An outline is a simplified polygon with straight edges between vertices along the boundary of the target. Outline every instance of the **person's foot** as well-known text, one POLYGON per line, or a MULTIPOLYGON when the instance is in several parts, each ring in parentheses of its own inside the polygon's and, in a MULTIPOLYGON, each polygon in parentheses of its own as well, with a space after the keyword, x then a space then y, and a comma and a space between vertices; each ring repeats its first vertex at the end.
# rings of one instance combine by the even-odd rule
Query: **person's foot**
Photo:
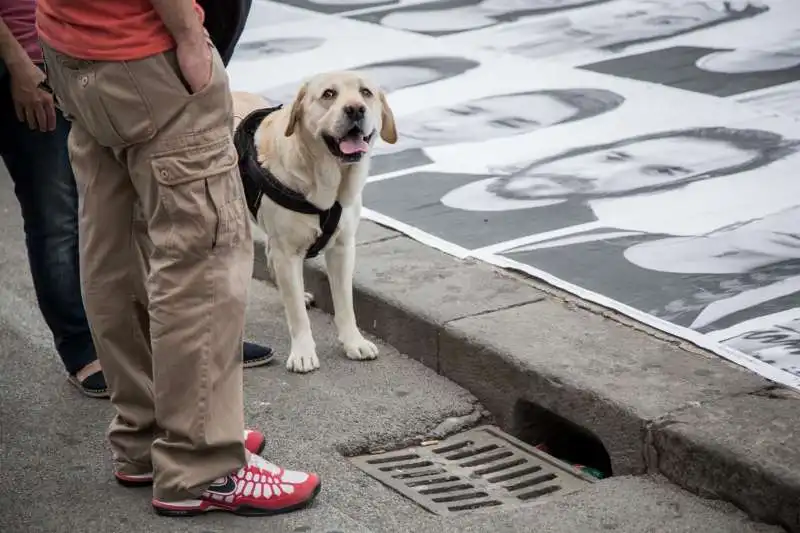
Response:
MULTIPOLYGON (((152 485, 153 480, 153 473, 149 472, 141 474, 123 474, 119 472, 115 472, 115 478, 119 484, 128 487, 140 487, 152 485)), ((266 442, 265 436, 261 432, 253 430, 245 430, 244 435, 244 447, 249 452, 257 455, 263 452, 266 442)))
POLYGON ((250 454, 246 465, 238 471, 215 480, 199 498, 190 500, 176 501, 163 501, 153 498, 152 505, 157 514, 168 516, 192 516, 211 511, 224 511, 244 516, 264 516, 288 512, 301 509, 309 505, 320 491, 321 482, 317 474, 285 470, 254 454, 250 454))
POLYGON ((272 361, 275 355, 273 351, 270 347, 248 342, 244 342, 243 347, 243 364, 245 368, 250 368, 265 365, 272 361))
POLYGON ((99 361, 95 360, 84 367, 74 374, 69 376, 68 381, 76 387, 83 394, 89 397, 96 398, 109 398, 108 388, 99 361))

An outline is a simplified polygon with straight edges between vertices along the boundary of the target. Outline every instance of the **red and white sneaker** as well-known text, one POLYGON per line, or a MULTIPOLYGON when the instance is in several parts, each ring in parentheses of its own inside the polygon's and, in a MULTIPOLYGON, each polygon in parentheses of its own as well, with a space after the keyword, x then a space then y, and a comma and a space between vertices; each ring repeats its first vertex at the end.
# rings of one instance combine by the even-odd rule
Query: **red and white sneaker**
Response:
POLYGON ((286 470, 269 462, 257 455, 249 454, 247 465, 238 471, 215 480, 198 499, 170 502, 153 499, 152 504, 157 514, 169 516, 191 516, 213 511, 225 511, 244 516, 261 516, 278 514, 301 509, 309 505, 320 491, 321 482, 317 474, 286 470))
MULTIPOLYGON (((115 472, 115 477, 118 483, 127 487, 139 487, 148 486, 153 483, 153 472, 135 475, 131 475, 115 472)), ((261 432, 253 430, 244 430, 244 448, 251 453, 258 455, 262 453, 265 447, 266 442, 265 437, 261 432)))

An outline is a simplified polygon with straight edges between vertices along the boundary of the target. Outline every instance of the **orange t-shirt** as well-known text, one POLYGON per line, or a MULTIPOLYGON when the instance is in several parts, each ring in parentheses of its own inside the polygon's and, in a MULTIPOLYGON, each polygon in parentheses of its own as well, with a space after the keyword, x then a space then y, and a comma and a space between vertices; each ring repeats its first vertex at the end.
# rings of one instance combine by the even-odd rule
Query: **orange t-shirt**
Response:
MULTIPOLYGON (((56 50, 66 55, 80 59, 106 61, 136 60, 166 51, 175 47, 174 40, 149 0, 37 0, 36 26, 40 39, 56 50)), ((202 8, 193 0, 195 9, 202 23, 204 15, 202 8)))

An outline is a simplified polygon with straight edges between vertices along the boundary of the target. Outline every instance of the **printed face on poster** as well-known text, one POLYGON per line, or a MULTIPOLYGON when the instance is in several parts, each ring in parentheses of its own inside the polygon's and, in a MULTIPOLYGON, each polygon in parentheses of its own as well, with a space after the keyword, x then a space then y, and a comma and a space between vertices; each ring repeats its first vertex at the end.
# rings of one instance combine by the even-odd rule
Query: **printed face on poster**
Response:
MULTIPOLYGON (((555 125, 523 135, 470 145, 470 162, 464 162, 464 149, 456 146, 425 150, 430 162, 397 177, 375 177, 364 193, 371 208, 470 250, 524 237, 590 223, 619 230, 693 235, 752 218, 792 205, 793 197, 784 195, 793 185, 787 159, 798 151, 800 134, 782 124, 758 122, 752 113, 729 114, 737 108, 720 101, 718 106, 693 107, 685 104, 681 113, 666 104, 660 114, 647 103, 656 95, 650 92, 616 90, 626 99, 618 109, 582 121, 555 125), (752 177, 768 169, 773 189, 764 189, 763 175, 752 177), (406 187, 418 196, 400 194, 406 187), (676 210, 690 214, 676 218, 676 210), (718 121, 720 115, 728 115, 728 121, 718 121)), ((675 94, 666 89, 655 89, 666 103, 675 94)), ((700 96, 697 103, 707 104, 709 100, 700 96)))
MULTIPOLYGON (((459 76, 479 66, 479 60, 456 55, 417 55, 410 57, 405 57, 349 66, 348 69, 356 70, 368 76, 373 80, 388 94, 409 88, 418 87, 459 76)), ((301 81, 297 80, 280 86, 267 88, 261 93, 271 101, 280 102, 288 102, 293 98, 301 81)))
POLYGON ((344 14, 353 11, 358 11, 366 9, 385 8, 412 4, 424 0, 272 0, 275 2, 314 12, 325 14, 344 14))
POLYGON ((659 44, 636 48, 636 52, 598 62, 581 65, 581 68, 628 78, 724 97, 760 90, 800 80, 800 29, 796 21, 800 19, 800 5, 796 2, 774 2, 767 12, 742 20, 731 26, 721 26, 680 36, 659 44))
POLYGON ((437 0, 437 1, 401 6, 395 6, 380 10, 372 10, 366 13, 351 15, 354 19, 383 25, 388 28, 398 29, 438 37, 494 27, 501 24, 513 22, 528 18, 563 12, 587 6, 604 4, 612 0, 437 0))
POLYGON ((438 77, 451 71, 466 68, 447 59, 432 63, 423 60, 418 63, 408 62, 409 49, 424 54, 428 49, 432 55, 448 57, 453 55, 449 50, 443 54, 444 47, 416 35, 388 30, 377 26, 341 18, 333 25, 329 16, 312 15, 302 21, 274 26, 250 29, 249 24, 242 36, 228 68, 232 89, 263 94, 271 99, 284 103, 293 97, 305 79, 317 73, 374 64, 374 72, 399 83, 425 83, 430 76, 438 77), (392 60, 397 63, 385 63, 392 60))
MULTIPOLYGON (((397 144, 376 146, 370 173, 375 176, 423 167, 427 170, 469 173, 507 171, 507 167, 527 158, 544 146, 551 145, 564 131, 570 143, 594 131, 607 137, 609 131, 621 132, 628 123, 637 124, 645 115, 652 124, 664 123, 666 130, 675 121, 671 105, 682 108, 696 118, 705 116, 713 120, 718 109, 709 106, 709 98, 704 96, 690 97, 679 91, 647 86, 640 83, 545 65, 537 65, 535 76, 524 78, 514 75, 521 67, 518 58, 508 57, 501 60, 485 61, 482 66, 453 79, 440 81, 423 88, 408 90, 392 99, 400 135, 397 144), (653 110, 653 97, 662 98, 665 104, 661 109, 653 110), (418 98, 424 90, 425 98, 418 98)), ((667 141, 652 141, 654 148, 662 150, 667 141)), ((759 116, 740 110, 741 119, 759 116)))
POLYGON ((732 28, 747 20, 763 16, 770 11, 769 5, 758 2, 730 2, 723 0, 704 0, 676 4, 669 0, 617 0, 610 3, 590 6, 566 13, 539 18, 530 18, 492 28, 450 36, 445 39, 452 44, 478 46, 497 51, 516 54, 532 59, 557 58, 562 65, 577 65, 610 58, 640 47, 647 47, 714 28, 732 28))

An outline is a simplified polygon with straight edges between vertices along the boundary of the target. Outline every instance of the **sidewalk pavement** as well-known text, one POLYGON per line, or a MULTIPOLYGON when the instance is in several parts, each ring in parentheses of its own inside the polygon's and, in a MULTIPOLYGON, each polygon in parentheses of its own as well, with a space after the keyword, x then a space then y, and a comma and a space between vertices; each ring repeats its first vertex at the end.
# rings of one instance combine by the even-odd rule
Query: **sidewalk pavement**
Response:
MULTIPOLYGON (((253 282, 248 324, 248 338, 275 345, 280 363, 246 371, 246 413, 249 424, 267 432, 267 455, 278 463, 317 470, 323 477, 323 492, 312 509, 281 517, 248 519, 219 515, 183 520, 158 517, 150 511, 148 489, 125 489, 114 483, 103 435, 112 410, 106 401, 85 399, 67 383, 36 305, 25 256, 20 219, 9 178, 0 171, 0 354, 0 531, 7 533, 69 533, 94 531, 135 533, 226 532, 410 533, 415 531, 592 533, 605 530, 620 533, 774 533, 780 528, 754 523, 733 506, 692 496, 654 473, 637 476, 648 465, 688 487, 736 499, 728 490, 740 485, 759 507, 748 510, 789 521, 793 502, 789 491, 770 502, 760 493, 782 474, 787 490, 793 488, 790 469, 779 470, 778 459, 793 447, 790 422, 796 399, 776 399, 766 383, 720 361, 682 349, 478 265, 460 265, 421 246, 365 223, 358 267, 358 307, 362 326, 382 334, 410 358, 385 343, 378 361, 362 363, 345 360, 337 346, 330 316, 315 310, 311 316, 323 368, 309 375, 289 374, 284 368, 288 338, 277 293, 258 280, 253 282), (601 437, 610 453, 618 476, 553 502, 510 512, 474 513, 451 519, 434 516, 354 468, 344 456, 413 441, 478 423, 486 407, 503 427, 514 430, 511 408, 520 400, 533 401, 574 421, 601 437), (442 375, 412 359, 418 359, 440 371, 442 375)), ((328 307, 320 276, 311 265, 311 283, 322 306, 328 307)))
MULTIPOLYGON (((535 418, 543 409, 576 425, 600 440, 610 457, 614 475, 658 473, 693 493, 732 502, 760 520, 780 524, 792 532, 800 532, 800 395, 685 342, 547 286, 479 262, 458 260, 369 221, 361 223, 355 287, 357 316, 362 327, 471 392, 491 412, 498 426, 515 435, 533 424, 547 425, 545 418, 535 418)), ((306 284, 323 310, 333 312, 321 259, 308 263, 306 284)), ((263 274, 263 254, 257 253, 257 277, 263 274)))

